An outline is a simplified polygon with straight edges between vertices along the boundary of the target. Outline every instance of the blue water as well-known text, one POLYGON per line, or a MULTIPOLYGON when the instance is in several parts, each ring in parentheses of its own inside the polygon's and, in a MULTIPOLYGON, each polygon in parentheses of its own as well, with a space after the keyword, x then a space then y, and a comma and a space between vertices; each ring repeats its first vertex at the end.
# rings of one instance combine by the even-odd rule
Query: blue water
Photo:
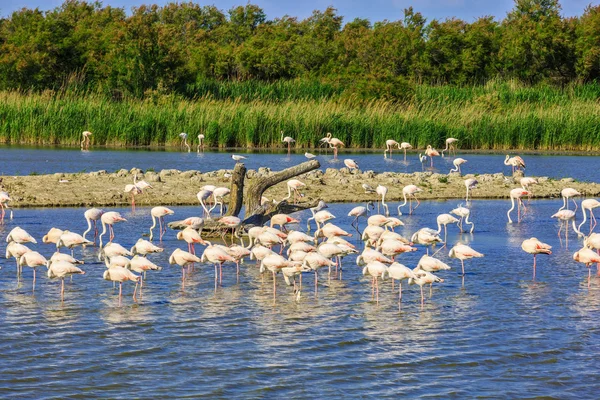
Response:
MULTIPOLYGON (((248 169, 257 169, 262 166, 267 166, 274 170, 280 170, 307 160, 302 153, 288 155, 284 152, 247 152, 247 150, 225 151, 207 151, 199 154, 176 151, 122 150, 93 149, 89 151, 80 151, 79 149, 2 146, 0 150, 0 175, 28 175, 32 173, 41 174, 63 172, 87 172, 101 170, 112 172, 122 168, 129 169, 136 167, 145 170, 152 168, 156 171, 173 168, 181 170, 198 170, 205 172, 221 169, 232 169, 235 163, 231 158, 231 154, 242 154, 249 157, 244 161, 248 169)), ((453 157, 434 157, 434 170, 420 164, 416 153, 409 153, 406 164, 403 160, 403 154, 395 153, 392 158, 384 159, 382 153, 345 153, 341 151, 338 159, 334 160, 331 151, 327 153, 314 151, 323 168, 342 168, 344 158, 355 159, 363 171, 372 170, 376 172, 411 172, 427 170, 447 174, 452 167, 453 157)), ((597 181, 597 171, 600 167, 600 159, 594 156, 540 155, 522 155, 527 165, 526 176, 548 176, 554 178, 570 177, 583 181, 597 181)), ((511 173, 511 167, 503 165, 505 154, 459 154, 469 161, 461 167, 464 174, 475 173, 511 173)))
MULTIPOLYGON (((163 242, 166 252, 149 257, 165 269, 148 275, 143 297, 135 304, 131 297, 134 286, 126 283, 121 307, 111 283, 101 279, 105 266, 97 262, 95 249, 76 250, 76 256, 84 256, 86 274, 67 282, 64 303, 59 298, 60 282, 47 280, 41 268, 34 295, 31 289, 32 272, 26 266, 21 282, 17 283, 14 260, 0 260, 0 394, 21 398, 211 397, 280 398, 368 397, 373 398, 398 396, 447 398, 510 397, 596 398, 597 394, 598 356, 600 348, 600 279, 594 275, 588 289, 586 268, 572 260, 572 254, 581 244, 573 234, 567 250, 558 240, 556 222, 549 217, 561 205, 559 200, 532 201, 522 224, 506 225, 507 201, 479 201, 472 202, 472 218, 476 225, 475 233, 459 235, 455 226, 449 229, 449 243, 461 239, 486 256, 466 262, 467 277, 460 279, 460 262, 448 258, 446 249, 437 254, 454 269, 439 274, 446 281, 436 285, 421 309, 418 286, 405 288, 401 311, 388 281, 382 287, 379 306, 371 300, 370 281, 354 263, 354 257, 345 257, 343 281, 322 279, 317 298, 312 287, 313 275, 307 273, 302 296, 297 303, 279 275, 277 303, 273 304, 271 279, 267 275, 263 284, 252 261, 242 266, 240 280, 237 284, 233 266, 225 264, 223 286, 214 292, 212 265, 198 265, 182 291, 180 267, 167 265, 168 256, 175 247, 186 248, 170 230, 163 242), (534 236, 554 246, 552 256, 538 256, 537 280, 532 281, 532 257, 520 249, 522 240, 534 236)), ((39 239, 53 226, 84 231, 83 209, 55 209, 16 209, 15 218, 0 227, 1 252, 7 232, 18 224, 39 239)), ((424 201, 413 216, 402 216, 406 226, 399 231, 407 236, 422 226, 434 227, 436 216, 457 206, 454 201, 424 201)), ((120 209, 129 221, 115 226, 116 241, 129 248, 150 226, 149 209, 139 208, 136 212, 120 209)), ((350 231, 348 212, 354 204, 332 204, 329 209, 338 216, 336 223, 350 231)), ((199 207, 175 207, 171 220, 199 214, 199 207)), ((398 260, 413 268, 425 250, 420 247, 418 252, 401 256, 398 260)), ((50 257, 53 248, 40 242, 30 246, 50 257)), ((307 212, 299 214, 304 228, 307 212)))

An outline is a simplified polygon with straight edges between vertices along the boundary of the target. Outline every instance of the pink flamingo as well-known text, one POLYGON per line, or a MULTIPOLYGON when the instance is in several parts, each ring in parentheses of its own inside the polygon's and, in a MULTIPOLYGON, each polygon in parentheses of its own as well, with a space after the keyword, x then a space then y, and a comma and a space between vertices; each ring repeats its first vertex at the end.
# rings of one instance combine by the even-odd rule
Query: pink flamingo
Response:
POLYGON ((197 153, 200 153, 201 148, 203 152, 204 148, 204 143, 205 135, 203 134, 199 134, 198 137, 199 143, 197 146, 197 153))
POLYGON ((91 231, 92 227, 92 220, 94 227, 94 245, 98 234, 97 221, 100 219, 104 212, 103 210, 96 208, 92 208, 84 211, 84 218, 86 219, 88 227, 86 231, 83 234, 83 238, 85 239, 86 234, 91 231))
POLYGON ((84 131, 82 134, 83 138, 82 142, 80 144, 81 150, 89 150, 90 142, 90 136, 93 134, 89 131, 84 131))
POLYGON ((515 171, 520 169, 524 170, 526 166, 524 160, 519 156, 511 157, 507 154, 506 157, 504 161, 504 165, 510 165, 512 168, 512 172, 514 176, 515 171))
POLYGON ((196 254, 195 249, 195 245, 196 243, 200 244, 205 245, 206 243, 201 237, 199 233, 194 228, 188 227, 183 230, 177 233, 177 240, 184 240, 188 245, 188 252, 194 255, 196 254))
POLYGON ((64 300, 64 281, 65 277, 70 276, 74 274, 85 274, 85 272, 71 263, 67 261, 54 261, 50 260, 48 264, 48 269, 47 274, 48 278, 52 279, 59 278, 61 279, 61 300, 64 300))
POLYGON ((287 260, 283 257, 276 254, 272 254, 265 257, 262 261, 261 265, 261 269, 267 269, 272 272, 273 280, 273 300, 276 301, 276 275, 282 268, 287 267, 291 267, 295 266, 295 263, 287 260))
POLYGON ((127 221, 119 212, 112 211, 106 212, 102 214, 101 219, 103 230, 99 236, 99 246, 101 249, 103 245, 102 242, 102 237, 106 232, 106 226, 109 225, 109 242, 113 240, 114 238, 113 224, 121 222, 125 222, 127 221))
POLYGON ((551 246, 538 240, 537 238, 533 237, 523 241, 521 246, 522 250, 530 254, 533 254, 533 280, 535 280, 536 272, 536 258, 537 254, 548 254, 548 255, 552 254, 551 246))
POLYGON ((518 216, 517 223, 521 222, 521 208, 523 208, 525 213, 526 209, 521 199, 522 196, 526 196, 530 193, 528 191, 521 188, 515 188, 510 191, 511 207, 507 212, 508 222, 511 223, 513 222, 510 217, 510 213, 514 210, 515 206, 515 199, 517 202, 518 216))
POLYGON ((444 280, 429 272, 422 270, 413 270, 414 274, 414 277, 409 278, 408 283, 410 285, 416 284, 420 286, 421 296, 421 305, 424 306, 424 300, 423 285, 430 284, 430 289, 433 283, 444 282, 444 280))
POLYGON ((315 295, 318 291, 318 270, 324 267, 330 268, 335 265, 335 263, 321 254, 317 252, 311 252, 306 255, 303 262, 303 266, 307 266, 313 270, 315 274, 315 295))
POLYGON ((136 295, 137 291, 138 284, 140 280, 140 277, 124 267, 120 266, 112 266, 103 273, 103 279, 115 282, 119 282, 119 304, 121 303, 122 293, 122 283, 126 281, 135 281, 136 283, 133 294, 133 300, 137 301, 136 295))
POLYGON ((445 142, 447 144, 446 145, 445 149, 442 150, 441 155, 443 157, 444 157, 444 153, 445 151, 449 151, 449 153, 452 153, 453 150, 455 155, 456 153, 454 143, 458 142, 458 139, 454 138, 447 138, 445 142))
POLYGON ((184 251, 180 249, 175 249, 172 253, 169 258, 169 264, 175 264, 179 265, 182 269, 182 288, 185 289, 185 280, 186 276, 184 267, 190 263, 201 262, 201 258, 198 257, 188 252, 184 251))
POLYGON ((419 207, 420 203, 416 195, 422 191, 422 189, 416 186, 411 184, 404 187, 402 191, 404 199, 404 203, 399 205, 397 211, 398 209, 398 215, 402 215, 401 208, 407 204, 407 201, 410 201, 409 208, 409 215, 419 207), (412 198, 417 202, 417 207, 412 208, 412 198))
POLYGON ((430 159, 430 167, 433 168, 433 157, 441 155, 439 153, 439 152, 430 145, 428 145, 426 149, 425 153, 430 159))
POLYGON ((136 244, 131 248, 130 252, 133 254, 139 254, 144 256, 148 254, 155 253, 163 252, 165 250, 159 247, 144 239, 139 238, 136 244))
POLYGON ((29 267, 33 268, 33 290, 35 290, 36 276, 36 268, 42 266, 47 266, 48 260, 44 256, 39 253, 35 251, 29 251, 22 255, 19 259, 19 263, 20 267, 26 265, 29 267))
POLYGON ((340 140, 336 138, 331 138, 328 143, 330 148, 333 148, 334 155, 334 159, 337 159, 338 149, 338 145, 339 147, 343 147, 345 146, 343 142, 340 140))
POLYGON ((578 251, 573 254, 573 259, 578 262, 584 263, 588 269, 588 288, 591 283, 591 265, 594 263, 600 263, 600 255, 588 248, 584 247, 578 251))
POLYGON ((404 161, 406 164, 406 158, 407 154, 406 154, 408 149, 412 149, 412 145, 410 143, 406 142, 402 142, 400 145, 400 148, 403 149, 404 153, 404 161))
POLYGON ((1 209, 0 218, 0 222, 4 222, 5 212, 5 208, 9 208, 11 212, 10 215, 10 219, 13 219, 13 213, 12 208, 9 207, 7 203, 12 200, 11 199, 8 193, 4 191, 0 191, 0 211, 1 209))
POLYGON ((386 148, 384 151, 384 158, 387 158, 387 152, 391 153, 390 154, 390 158, 392 158, 392 151, 394 146, 397 146, 398 149, 401 149, 401 144, 396 141, 392 139, 388 139, 390 140, 386 140, 385 145, 386 143, 386 148))
POLYGON ((476 257, 483 257, 483 254, 476 251, 470 247, 466 245, 462 244, 457 244, 451 249, 449 253, 449 257, 458 259, 461 261, 462 271, 462 275, 465 276, 464 265, 464 260, 469 259, 476 257))
POLYGON ((398 280, 399 290, 399 307, 401 307, 402 293, 402 280, 408 279, 416 277, 414 271, 402 264, 395 262, 387 268, 388 275, 391 279, 392 283, 392 290, 394 285, 394 280, 398 280))
POLYGON ((63 230, 54 227, 49 230, 47 234, 43 236, 42 241, 44 243, 52 243, 56 244, 60 237, 64 232, 63 230))
MULTIPOLYGON (((569 199, 573 197, 579 196, 582 194, 576 190, 572 188, 565 188, 561 190, 561 195, 563 199, 563 205, 559 210, 567 209, 568 211, 568 203, 569 199)), ((573 198, 572 200, 575 206, 575 211, 577 210, 578 206, 575 200, 573 198)))
POLYGON ((284 138, 284 133, 285 132, 281 131, 281 140, 282 142, 287 144, 288 150, 288 155, 290 155, 291 151, 291 144, 296 142, 295 141, 292 137, 287 136, 285 137, 284 138))
MULTIPOLYGON (((239 235, 239 231, 241 227, 242 222, 240 218, 233 216, 225 216, 227 217, 222 217, 218 222, 223 225, 227 228, 232 230, 231 236, 232 244, 234 240, 234 236, 240 239, 241 242, 241 238, 239 235)), ((223 235, 223 239, 225 242, 225 239, 223 235)))
POLYGON ((83 238, 83 236, 76 233, 65 230, 60 236, 56 243, 57 252, 59 253, 60 247, 66 247, 71 249, 71 257, 74 253, 74 247, 81 246, 90 245, 93 243, 88 240, 83 238))
POLYGON ((158 219, 159 225, 159 241, 162 241, 162 237, 166 231, 167 226, 164 221, 164 216, 169 215, 173 215, 174 211, 166 207, 162 206, 158 206, 151 209, 151 215, 153 223, 150 229, 150 234, 149 239, 153 241, 153 230, 156 226, 156 219, 158 219))
POLYGON ((290 215, 284 214, 277 214, 273 216, 272 216, 270 220, 270 226, 272 227, 275 225, 279 225, 282 230, 287 231, 286 227, 284 226, 291 223, 292 224, 299 223, 299 220, 289 216, 290 215))
POLYGON ((466 189, 466 202, 469 203, 469 195, 470 191, 474 189, 478 185, 478 181, 477 180, 473 178, 468 178, 470 179, 466 179, 464 182, 466 189))
POLYGON ((359 171, 359 167, 358 163, 351 159, 345 159, 344 161, 344 165, 348 168, 350 173, 357 172, 359 171))
MULTIPOLYGON (((569 221, 575 219, 575 212, 571 210, 563 209, 552 215, 551 218, 556 218, 560 221, 560 225, 559 229, 558 234, 559 239, 561 239, 560 233, 561 233, 563 222, 565 226, 565 234, 566 246, 568 246, 568 227, 569 221)), ((577 233, 577 229, 573 220, 573 228, 577 233)))
POLYGON ((454 168, 452 169, 450 169, 449 174, 453 172, 458 172, 460 176, 461 175, 462 175, 461 169, 461 165, 467 163, 467 160, 459 157, 460 158, 455 158, 453 161, 454 168))
POLYGON ((379 305, 379 289, 378 278, 385 280, 388 273, 388 267, 384 264, 378 261, 374 261, 366 265, 363 269, 363 276, 368 274, 371 276, 372 292, 372 301, 375 297, 376 292, 376 301, 379 305))
POLYGON ((578 227, 578 230, 581 230, 582 225, 586 222, 587 218, 586 210, 589 210, 590 218, 590 234, 597 224, 596 219, 592 210, 600 206, 600 202, 595 199, 587 199, 582 201, 581 206, 583 217, 582 221, 578 227))
POLYGON ((307 186, 305 184, 299 180, 295 179, 294 179, 287 181, 288 195, 288 196, 281 200, 283 201, 289 199, 292 195, 292 190, 294 193, 294 199, 293 201, 295 205, 297 202, 297 197, 300 198, 304 196, 299 192, 299 188, 307 186))

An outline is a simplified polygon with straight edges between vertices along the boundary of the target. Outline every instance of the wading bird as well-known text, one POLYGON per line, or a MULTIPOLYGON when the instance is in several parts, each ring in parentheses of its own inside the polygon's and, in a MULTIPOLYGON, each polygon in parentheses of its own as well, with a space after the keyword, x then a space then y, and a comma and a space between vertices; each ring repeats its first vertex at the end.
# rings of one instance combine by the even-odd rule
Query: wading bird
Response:
POLYGON ((85 131, 82 133, 83 139, 81 143, 81 149, 84 150, 89 150, 90 142, 90 136, 93 134, 89 131, 85 131))
POLYGON ((454 155, 456 155, 456 151, 455 148, 454 143, 458 142, 458 139, 454 138, 447 138, 445 142, 446 144, 445 150, 444 148, 441 153, 442 157, 444 157, 444 152, 447 151, 448 151, 451 155, 454 150, 454 155))
POLYGON ((292 137, 287 136, 285 137, 284 138, 284 133, 285 132, 281 131, 281 140, 282 142, 287 144, 288 151, 288 155, 290 155, 291 151, 291 144, 296 142, 295 141, 292 137))
POLYGON ((521 246, 522 250, 528 253, 533 255, 533 280, 535 280, 536 274, 536 258, 537 254, 548 254, 548 255, 552 254, 551 246, 538 240, 537 238, 533 237, 523 241, 521 246))

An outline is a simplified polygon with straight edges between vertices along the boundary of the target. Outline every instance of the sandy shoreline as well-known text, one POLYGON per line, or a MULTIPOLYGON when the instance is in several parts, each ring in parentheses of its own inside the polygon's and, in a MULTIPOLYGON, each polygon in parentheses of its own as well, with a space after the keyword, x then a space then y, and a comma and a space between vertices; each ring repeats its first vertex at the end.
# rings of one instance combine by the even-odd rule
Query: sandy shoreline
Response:
MULTIPOLYGON (((2 181, 3 189, 11 195, 11 207, 103 207, 126 206, 130 204, 130 196, 124 192, 125 185, 132 183, 134 173, 138 172, 138 179, 144 179, 154 187, 135 197, 137 206, 170 205, 199 205, 196 195, 202 186, 209 184, 230 187, 230 179, 225 176, 228 170, 221 170, 203 173, 196 171, 163 170, 159 172, 123 169, 114 173, 99 171, 87 173, 63 173, 28 176, 4 176, 2 181)), ((322 198, 327 202, 363 202, 376 199, 375 194, 366 194, 360 185, 367 183, 374 187, 380 184, 388 187, 387 202, 396 202, 402 198, 402 187, 414 183, 424 190, 419 195, 419 199, 464 199, 465 193, 464 179, 475 178, 480 184, 471 192, 474 199, 489 199, 508 198, 510 190, 519 186, 520 176, 507 177, 500 173, 478 175, 472 174, 461 176, 454 174, 449 175, 426 172, 408 174, 387 172, 377 174, 370 171, 350 174, 346 168, 338 169, 328 168, 310 172, 298 178, 308 186, 301 191, 305 196, 301 201, 311 203, 322 198)), ((568 178, 558 180, 545 177, 538 177, 539 184, 531 187, 535 198, 560 197, 560 191, 566 187, 573 187, 587 197, 600 195, 600 183, 578 182, 568 178)), ((264 195, 270 199, 280 200, 287 196, 287 188, 284 182, 266 191, 264 195)), ((254 177, 272 173, 266 167, 247 171, 246 188, 254 177)))

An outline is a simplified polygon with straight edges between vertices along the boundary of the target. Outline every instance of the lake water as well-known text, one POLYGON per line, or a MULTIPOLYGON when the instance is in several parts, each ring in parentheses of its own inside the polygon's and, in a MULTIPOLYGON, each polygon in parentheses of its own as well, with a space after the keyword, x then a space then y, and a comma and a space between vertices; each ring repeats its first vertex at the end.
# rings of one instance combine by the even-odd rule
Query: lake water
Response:
MULTIPOLYGON (((443 398, 504 397, 596 398, 597 394, 598 354, 600 346, 600 279, 593 275, 591 288, 587 287, 587 269, 572 260, 572 252, 580 247, 575 236, 571 236, 568 251, 558 242, 556 222, 549 217, 560 207, 560 200, 533 200, 522 224, 506 225, 507 201, 482 200, 472 202, 472 218, 476 224, 475 233, 459 235, 456 227, 449 227, 449 243, 462 239, 486 257, 467 261, 464 285, 460 276, 460 261, 448 258, 446 249, 437 255, 454 268, 439 274, 446 282, 434 286, 433 295, 421 309, 418 285, 405 289, 401 311, 388 281, 381 286, 380 305, 371 301, 369 278, 363 277, 352 256, 344 259, 344 279, 327 285, 325 276, 316 298, 310 274, 305 275, 305 287, 298 303, 279 275, 277 304, 273 304, 270 277, 263 283, 252 261, 241 267, 240 283, 236 283, 234 266, 225 264, 223 286, 214 292, 212 266, 199 265, 181 290, 181 268, 167 264, 168 256, 175 247, 186 248, 169 230, 163 242, 166 252, 149 257, 165 269, 148 275, 143 297, 136 305, 131 298, 133 285, 126 283, 121 307, 111 283, 101 279, 105 266, 98 263, 94 248, 84 250, 86 276, 75 276, 72 283, 66 283, 65 300, 61 305, 59 294, 60 281, 49 281, 40 269, 35 294, 31 290, 32 271, 26 267, 21 283, 17 283, 14 260, 0 260, 0 392, 4 397, 33 398, 200 397, 298 398, 419 396, 443 398), (532 281, 532 257, 519 249, 523 239, 534 236, 554 246, 552 256, 539 256, 536 282, 532 281)), ((42 235, 52 226, 84 231, 83 209, 15 209, 15 219, 0 227, 1 244, 9 230, 18 225, 33 234, 41 242, 30 247, 50 256, 53 246, 41 244, 42 235)), ((115 226, 116 241, 129 248, 151 224, 148 208, 139 208, 134 215, 127 209, 120 210, 129 221, 115 226)), ((424 201, 413 216, 402 216, 406 226, 399 230, 407 235, 424 226, 434 227, 436 216, 455 207, 457 203, 424 201)), ((332 204, 329 209, 338 216, 336 223, 350 231, 348 212, 354 204, 332 204)), ((177 207, 171 221, 199 214, 199 207, 177 207)), ((401 256, 400 261, 413 268, 425 250, 420 247, 418 252, 401 256)), ((306 212, 299 214, 305 228, 306 212)))
MULTIPOLYGON (((267 166, 274 170, 280 170, 305 161, 304 153, 288 155, 284 152, 250 152, 242 150, 217 152, 207 151, 203 153, 159 150, 151 151, 144 149, 133 150, 95 149, 88 151, 82 151, 76 148, 57 148, 2 146, 0 150, 0 175, 28 175, 34 173, 42 174, 61 172, 88 172, 102 170, 113 172, 121 168, 130 169, 135 167, 144 170, 152 168, 157 171, 164 169, 197 170, 204 172, 220 169, 232 169, 235 163, 231 158, 231 154, 242 154, 249 157, 244 161, 248 169, 257 169, 262 166, 267 166)), ((526 176, 548 176, 554 178, 570 177, 583 181, 596 181, 598 177, 597 172, 600 167, 600 158, 595 156, 586 156, 529 154, 523 156, 527 165, 526 176)), ((323 168, 343 168, 343 159, 350 158, 358 162, 363 171, 372 170, 376 172, 390 171, 403 173, 428 170, 429 164, 421 165, 416 153, 408 154, 407 163, 403 163, 403 153, 394 153, 393 158, 384 159, 382 153, 363 152, 341 153, 335 161, 330 150, 328 153, 315 151, 323 168)), ((473 173, 481 174, 502 172, 509 176, 512 168, 504 165, 505 154, 461 154, 457 154, 469 161, 461 167, 464 174, 473 173)), ((433 171, 446 174, 453 166, 453 157, 435 157, 433 171)))

